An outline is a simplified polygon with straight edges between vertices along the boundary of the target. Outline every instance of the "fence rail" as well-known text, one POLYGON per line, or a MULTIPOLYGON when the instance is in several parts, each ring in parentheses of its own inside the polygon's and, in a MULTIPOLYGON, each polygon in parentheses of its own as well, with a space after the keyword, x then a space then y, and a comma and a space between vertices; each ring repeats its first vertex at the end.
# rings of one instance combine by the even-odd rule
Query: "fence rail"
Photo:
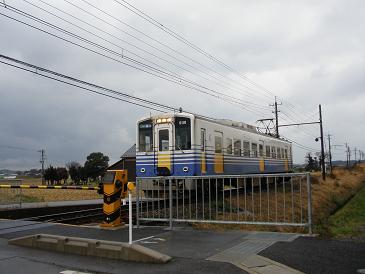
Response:
POLYGON ((227 176, 211 176, 144 178, 137 178, 137 225, 143 221, 169 222, 171 229, 174 222, 209 223, 261 225, 307 227, 310 234, 312 225, 311 210, 311 185, 309 173, 285 173, 281 174, 258 174, 227 176), (151 199, 141 201, 140 195, 143 195, 151 199))

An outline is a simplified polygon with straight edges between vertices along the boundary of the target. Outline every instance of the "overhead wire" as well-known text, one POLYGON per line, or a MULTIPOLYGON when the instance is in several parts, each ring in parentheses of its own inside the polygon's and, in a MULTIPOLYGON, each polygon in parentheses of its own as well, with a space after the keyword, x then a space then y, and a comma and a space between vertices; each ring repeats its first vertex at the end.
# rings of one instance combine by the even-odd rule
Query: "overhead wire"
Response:
MULTIPOLYGON (((87 22, 69 13, 59 9, 51 4, 47 3, 42 0, 37 0, 48 6, 81 22, 98 30, 116 39, 133 47, 165 62, 178 68, 208 81, 211 81, 220 86, 228 89, 236 93, 242 93, 237 88, 233 88, 220 83, 218 78, 214 77, 212 75, 202 72, 215 80, 209 79, 201 75, 198 75, 192 71, 174 63, 168 60, 141 48, 129 42, 99 28, 94 25, 87 22)), ((58 18, 63 21, 64 21, 89 33, 95 36, 95 34, 77 25, 76 25, 69 21, 56 15, 55 14, 44 9, 26 0, 23 1, 48 13, 58 18)), ((242 100, 243 99, 235 98, 238 100, 251 104, 255 105, 256 107, 268 109, 267 107, 250 102, 242 100)), ((156 65, 157 64, 153 62, 136 54, 129 50, 125 50, 132 54, 138 56, 143 59, 156 65)), ((105 38, 98 37, 105 41, 105 38)), ((97 18, 104 21, 102 18, 96 17, 97 18)), ((111 43, 116 46, 115 44, 109 41, 107 42, 111 43)), ((164 51, 158 50, 160 51, 166 54, 164 51)), ((156 50, 158 48, 152 47, 156 50)), ((174 56, 168 55, 172 58, 174 56)), ((226 81, 225 84, 229 84, 226 81)), ((112 25, 113 26, 117 28, 116 26, 112 25)), ((118 28, 119 30, 124 31, 118 28)), ((135 38, 135 36, 131 36, 135 38)), ((175 59, 179 61, 179 59, 175 59)), ((172 73, 174 72, 169 71, 172 73)), ((182 76, 177 75, 180 77, 182 76)))
MULTIPOLYGON (((146 20, 160 29, 166 32, 171 35, 185 44, 187 44, 193 48, 207 57, 216 61, 225 67, 232 71, 232 68, 228 66, 222 62, 206 52, 183 37, 178 34, 167 27, 163 25, 141 10, 137 8, 131 4, 127 1, 123 0, 121 0, 121 2, 117 0, 112 0, 115 2, 126 8, 137 15, 146 20)), ((296 113, 297 116, 302 117, 304 121, 308 119, 309 120, 312 118, 308 115, 297 111, 296 107, 292 104, 288 102, 288 108, 291 109, 291 112, 296 113)), ((254 84, 262 89, 272 95, 276 95, 275 94, 268 90, 264 88, 263 88, 255 83, 252 84, 254 84)), ((307 131, 302 131, 306 133, 304 134, 311 135, 306 132, 307 131)))
MULTIPOLYGON (((190 86, 191 82, 185 80, 180 78, 176 81, 172 80, 173 82, 189 88, 209 95, 225 101, 231 103, 241 105, 247 110, 253 112, 259 112, 255 110, 244 104, 233 100, 232 102, 228 99, 235 99, 230 96, 205 87, 199 86, 215 93, 220 96, 217 96, 208 92, 203 91, 200 89, 190 86), (185 84, 181 83, 182 79, 189 84, 185 84), (229 98, 222 98, 223 95, 229 98)), ((83 41, 93 45, 96 45, 98 48, 105 49, 104 47, 97 44, 79 36, 64 30, 45 21, 33 16, 18 10, 16 8, 9 6, 14 9, 16 13, 25 14, 25 16, 29 18, 29 16, 39 22, 44 23, 44 22, 49 26, 64 33, 71 35, 72 37, 81 39, 83 41)), ((165 75, 172 76, 167 73, 162 77, 155 74, 161 72, 155 68, 154 73, 148 72, 150 74, 166 80, 170 80, 172 79, 166 79, 165 75)), ((90 51, 96 53, 113 60, 121 63, 126 65, 126 63, 111 57, 104 54, 100 54, 93 50, 90 51)), ((67 42, 71 42, 72 44, 80 46, 79 44, 70 41, 53 34, 50 35, 61 39, 67 42)), ((17 21, 47 33, 47 34, 51 34, 48 32, 35 27, 18 20, 17 21)), ((144 64, 144 69, 138 69, 145 72, 150 67, 144 64)), ((117 53, 106 48, 107 51, 118 55, 117 53)), ((129 61, 134 60, 127 57, 123 57, 125 58, 129 61)), ((129 64, 130 67, 136 68, 136 67, 129 64)), ((83 46, 80 47, 90 50, 83 46)), ((12 19, 16 19, 11 17, 10 17, 12 19)), ((140 62, 137 63, 140 65, 140 62)), ((10 16, 5 16, 8 17, 10 16)))
MULTIPOLYGON (((242 84, 211 68, 197 61, 175 49, 160 41, 156 39, 142 31, 134 27, 120 19, 107 12, 86 0, 78 0, 85 3, 91 7, 113 19, 135 31, 147 38, 153 41, 179 55, 202 67, 203 68, 212 72, 220 76, 220 77, 229 79, 232 86, 233 82, 235 84, 245 88, 251 90, 249 93, 254 96, 255 94, 257 97, 257 90, 242 84)), ((110 24, 105 20, 101 18, 71 2, 67 0, 63 0, 66 2, 80 10, 108 24, 110 24)), ((159 51, 162 51, 155 47, 135 36, 118 28, 120 30, 124 33, 132 37, 137 40, 150 46, 159 51)), ((185 64, 190 66, 198 70, 203 73, 207 73, 204 71, 202 71, 180 59, 179 60, 185 64)), ((171 57, 175 59, 177 58, 169 54, 170 58, 171 57)), ((249 91, 240 91, 246 93, 249 91)), ((169 53, 163 52, 167 55, 169 53)), ((267 97, 271 100, 273 98, 267 97)))
MULTIPOLYGON (((192 48, 206 57, 219 64, 230 71, 234 72, 243 78, 247 81, 256 86, 259 87, 268 94, 270 99, 276 95, 262 87, 261 87, 246 76, 247 75, 237 73, 234 69, 204 50, 175 32, 151 17, 141 10, 137 8, 128 2, 126 1, 121 1, 127 4, 130 8, 120 2, 116 0, 113 1, 126 8, 147 21, 175 38, 180 41, 192 48)), ((87 3, 89 2, 85 0, 80 0, 87 3)), ((137 31, 136 29, 131 27, 137 31)))
MULTIPOLYGON (((125 0, 112 0, 115 2, 147 21, 158 28, 172 36, 178 40, 192 48, 203 55, 224 67, 230 71, 233 72, 242 77, 250 83, 269 95, 273 97, 275 94, 271 91, 263 87, 249 78, 244 74, 238 72, 211 54, 207 52, 177 33, 155 19, 150 16, 145 12, 125 0)), ((86 0, 82 0, 80 1, 86 2, 86 0)), ((291 105, 295 107, 294 105, 288 102, 291 105)))
MULTIPOLYGON (((221 100, 228 102, 226 103, 234 104, 234 102, 230 101, 225 98, 220 97, 217 95, 211 94, 190 86, 177 81, 172 80, 162 76, 137 67, 126 63, 114 58, 86 47, 66 39, 59 36, 46 31, 39 28, 26 23, 22 21, 7 15, 0 13, 0 15, 2 15, 18 22, 26 25, 51 35, 62 40, 78 46, 82 48, 90 51, 94 53, 102 56, 112 60, 123 64, 134 68, 147 73, 158 77, 166 80, 189 88, 209 95, 221 100)), ((251 112, 258 113, 258 111, 247 107, 243 108, 251 112)))

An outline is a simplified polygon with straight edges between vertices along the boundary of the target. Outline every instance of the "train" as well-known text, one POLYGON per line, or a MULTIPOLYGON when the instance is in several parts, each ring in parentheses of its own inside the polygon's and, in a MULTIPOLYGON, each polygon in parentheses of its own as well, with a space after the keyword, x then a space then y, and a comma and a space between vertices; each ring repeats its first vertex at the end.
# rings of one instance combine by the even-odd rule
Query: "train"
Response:
POLYGON ((287 140, 258 132, 255 126, 240 122, 224 119, 214 119, 188 113, 181 112, 177 113, 169 113, 142 118, 137 121, 136 142, 136 177, 144 180, 169 176, 176 178, 200 176, 234 175, 276 173, 286 173, 291 171, 293 167, 292 156, 292 144, 287 140))

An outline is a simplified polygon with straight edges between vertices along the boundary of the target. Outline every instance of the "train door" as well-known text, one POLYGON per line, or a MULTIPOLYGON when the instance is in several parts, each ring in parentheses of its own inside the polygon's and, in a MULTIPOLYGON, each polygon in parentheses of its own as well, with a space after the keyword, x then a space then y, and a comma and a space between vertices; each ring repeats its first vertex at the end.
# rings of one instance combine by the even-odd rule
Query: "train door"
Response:
POLYGON ((201 155, 201 173, 204 174, 207 172, 206 163, 206 129, 201 128, 201 139, 200 143, 201 155))
POLYGON ((169 176, 174 174, 173 169, 174 167, 173 162, 174 148, 173 139, 173 128, 172 123, 163 123, 155 125, 155 139, 154 137, 155 143, 154 145, 155 149, 155 157, 154 161, 155 169, 155 174, 158 176, 169 176))
POLYGON ((259 168, 260 172, 265 172, 265 168, 264 151, 264 146, 265 144, 263 140, 259 140, 259 168))
POLYGON ((220 174, 224 172, 224 165, 223 146, 223 134, 224 133, 215 131, 214 134, 214 171, 216 174, 220 174))

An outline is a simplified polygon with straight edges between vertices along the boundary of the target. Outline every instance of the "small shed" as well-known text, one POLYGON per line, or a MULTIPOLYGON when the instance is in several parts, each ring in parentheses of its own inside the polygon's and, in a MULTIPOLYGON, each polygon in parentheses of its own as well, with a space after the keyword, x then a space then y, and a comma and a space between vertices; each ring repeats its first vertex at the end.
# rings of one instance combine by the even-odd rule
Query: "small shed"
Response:
POLYGON ((122 155, 120 160, 108 167, 108 170, 119 170, 124 169, 128 170, 128 181, 131 182, 135 182, 136 178, 136 144, 132 146, 122 155))

